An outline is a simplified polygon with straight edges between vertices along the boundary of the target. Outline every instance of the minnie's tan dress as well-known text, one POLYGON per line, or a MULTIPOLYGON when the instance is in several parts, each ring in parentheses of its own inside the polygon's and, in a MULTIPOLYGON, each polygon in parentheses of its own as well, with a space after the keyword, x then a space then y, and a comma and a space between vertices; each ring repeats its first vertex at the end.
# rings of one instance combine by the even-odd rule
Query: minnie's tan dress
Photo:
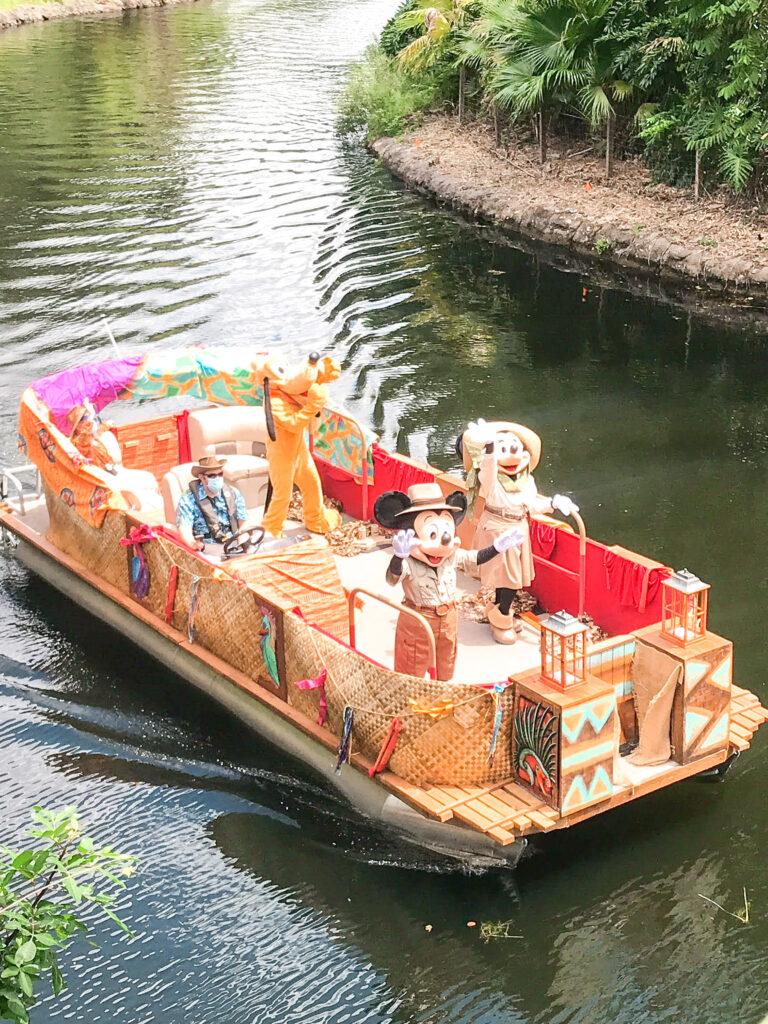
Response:
POLYGON ((524 534, 524 543, 519 547, 512 547, 479 567, 482 587, 503 588, 517 590, 529 587, 535 576, 530 537, 529 516, 533 513, 551 512, 551 503, 549 499, 538 494, 533 476, 529 474, 519 491, 508 491, 499 481, 499 471, 494 454, 484 454, 479 469, 479 493, 485 500, 485 507, 477 524, 472 547, 479 550, 492 544, 495 538, 510 528, 519 528, 524 534))

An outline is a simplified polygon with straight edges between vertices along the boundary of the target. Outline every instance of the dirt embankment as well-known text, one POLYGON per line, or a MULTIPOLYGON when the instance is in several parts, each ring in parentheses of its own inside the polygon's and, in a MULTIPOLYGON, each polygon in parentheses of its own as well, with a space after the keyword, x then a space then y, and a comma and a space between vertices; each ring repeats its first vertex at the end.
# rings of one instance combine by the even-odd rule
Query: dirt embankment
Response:
POLYGON ((61 0, 61 2, 20 4, 10 10, 0 10, 0 31, 26 24, 59 19, 73 16, 94 15, 114 15, 132 9, 167 6, 191 0, 61 0))
POLYGON ((639 161, 617 161, 613 176, 606 180, 603 161, 551 147, 549 160, 543 167, 536 162, 534 149, 496 150, 492 131, 481 125, 459 126, 454 117, 435 117, 401 140, 381 138, 370 146, 392 172, 415 189, 473 219, 491 225, 509 235, 533 237, 591 259, 682 284, 756 309, 768 309, 768 218, 756 207, 745 207, 719 194, 694 201, 692 190, 653 184, 648 171, 639 161))

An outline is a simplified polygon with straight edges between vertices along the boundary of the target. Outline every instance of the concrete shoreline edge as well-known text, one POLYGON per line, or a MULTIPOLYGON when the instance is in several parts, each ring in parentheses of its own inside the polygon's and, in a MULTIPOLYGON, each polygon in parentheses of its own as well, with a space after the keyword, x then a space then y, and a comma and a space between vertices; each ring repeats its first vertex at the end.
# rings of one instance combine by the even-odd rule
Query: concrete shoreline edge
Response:
POLYGON ((23 3, 9 10, 0 10, 0 31, 24 25, 79 16, 102 15, 117 15, 129 10, 146 8, 171 6, 182 3, 195 2, 195 0, 62 0, 58 2, 41 4, 23 3))
POLYGON ((706 250, 676 244, 659 233, 646 233, 639 237, 630 228, 598 217, 588 217, 555 206, 521 203, 510 210, 509 198, 486 188, 474 188, 442 171, 431 163, 428 157, 406 141, 383 137, 369 143, 369 148, 389 171, 412 189, 480 225, 488 225, 511 241, 529 238, 574 256, 581 264, 611 273, 622 272, 659 282, 667 293, 659 297, 676 303, 693 297, 697 305, 734 315, 734 320, 745 314, 751 320, 756 313, 764 321, 768 311, 768 265, 755 265, 744 259, 722 259, 706 250), (598 239, 610 243, 601 253, 596 250, 598 239), (739 310, 733 308, 734 300, 738 300, 739 310))

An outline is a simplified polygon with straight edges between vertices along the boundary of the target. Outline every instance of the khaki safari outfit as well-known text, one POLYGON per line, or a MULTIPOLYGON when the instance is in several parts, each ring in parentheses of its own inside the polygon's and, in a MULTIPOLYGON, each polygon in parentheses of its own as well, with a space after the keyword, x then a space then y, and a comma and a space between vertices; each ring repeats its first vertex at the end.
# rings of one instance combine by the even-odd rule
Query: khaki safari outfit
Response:
MULTIPOLYGON (((461 551, 454 533, 468 511, 466 495, 458 490, 444 496, 438 483, 413 484, 406 492, 390 491, 378 496, 374 509, 375 519, 386 528, 397 531, 392 541, 393 553, 385 578, 391 586, 402 582, 405 607, 419 613, 426 622, 434 638, 436 679, 449 681, 454 674, 458 637, 458 612, 456 602, 457 571, 476 575, 479 568, 522 539, 521 531, 510 527, 490 545, 480 550, 461 551)), ((423 625, 412 615, 400 613, 396 627, 394 668, 396 672, 422 677, 431 666, 430 642, 423 625)))
MULTIPOLYGON (((458 550, 435 568, 415 558, 409 557, 403 560, 403 574, 399 576, 388 570, 386 579, 390 586, 402 581, 405 606, 420 613, 428 623, 435 639, 437 679, 448 680, 452 678, 455 666, 457 645, 458 611, 455 598, 457 570, 471 574, 477 571, 477 552, 458 550)), ((423 628, 411 615, 400 615, 396 626, 394 671, 421 677, 430 668, 431 654, 423 628)))
POLYGON ((465 443, 464 450, 465 469, 471 470, 475 464, 477 477, 475 486, 485 501, 485 506, 478 522, 473 541, 477 548, 492 544, 494 539, 512 526, 518 527, 525 536, 520 548, 512 547, 501 556, 480 567, 481 586, 517 590, 529 587, 534 579, 534 566, 531 546, 529 521, 531 514, 551 512, 551 500, 538 494, 532 473, 538 464, 541 452, 541 440, 535 432, 519 424, 503 422, 488 423, 488 428, 499 432, 508 431, 519 438, 530 457, 529 464, 515 477, 502 473, 493 454, 473 452, 471 444, 465 443))

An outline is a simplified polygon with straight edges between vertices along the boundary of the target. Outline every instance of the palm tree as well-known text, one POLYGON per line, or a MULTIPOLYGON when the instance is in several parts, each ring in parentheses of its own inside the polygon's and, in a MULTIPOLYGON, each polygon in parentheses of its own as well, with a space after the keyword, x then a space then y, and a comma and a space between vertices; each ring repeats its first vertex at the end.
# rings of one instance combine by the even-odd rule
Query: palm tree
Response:
POLYGON ((607 15, 614 0, 489 0, 477 30, 477 38, 486 42, 493 69, 489 76, 491 93, 498 106, 522 112, 536 113, 539 127, 540 162, 546 161, 546 127, 550 114, 565 108, 575 108, 593 124, 606 123, 608 138, 606 165, 610 174, 613 146, 614 102, 629 95, 633 88, 613 75, 616 54, 614 44, 604 35, 607 15))
MULTIPOLYGON (((400 31, 416 27, 423 27, 423 33, 400 51, 396 59, 400 66, 413 72, 419 72, 434 65, 437 60, 446 54, 467 19, 469 9, 477 0, 436 0, 435 5, 404 12, 398 19, 397 26, 400 31)), ((463 120, 466 82, 466 66, 461 63, 459 81, 459 121, 463 120)))

